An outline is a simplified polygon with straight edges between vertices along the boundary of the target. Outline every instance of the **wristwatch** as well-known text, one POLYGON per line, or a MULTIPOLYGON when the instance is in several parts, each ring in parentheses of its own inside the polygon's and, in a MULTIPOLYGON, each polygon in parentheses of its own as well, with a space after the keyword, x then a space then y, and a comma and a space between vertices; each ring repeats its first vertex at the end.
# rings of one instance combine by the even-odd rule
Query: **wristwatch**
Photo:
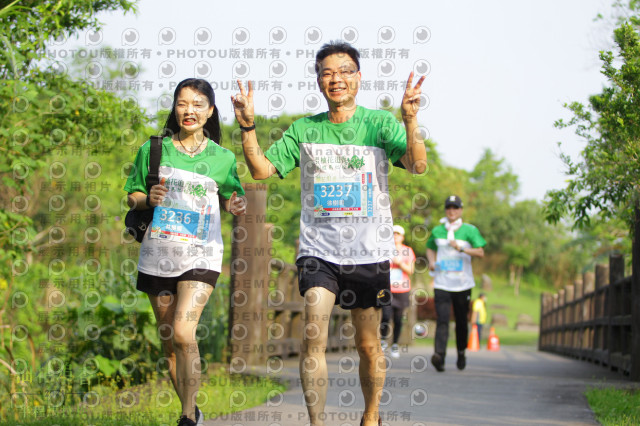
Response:
POLYGON ((256 128, 255 122, 250 126, 240 126, 238 127, 242 130, 241 131, 245 132, 253 130, 256 128))
POLYGON ((464 249, 465 251, 464 247, 462 247, 458 250, 460 253, 464 253, 464 249))

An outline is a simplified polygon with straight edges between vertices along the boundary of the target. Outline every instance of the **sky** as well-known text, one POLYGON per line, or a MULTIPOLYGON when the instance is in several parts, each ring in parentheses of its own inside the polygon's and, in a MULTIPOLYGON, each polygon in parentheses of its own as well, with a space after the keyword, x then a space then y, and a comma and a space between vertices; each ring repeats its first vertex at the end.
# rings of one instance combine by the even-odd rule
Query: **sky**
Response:
POLYGON ((316 50, 328 40, 345 39, 361 50, 362 87, 357 97, 358 104, 370 108, 381 108, 385 100, 398 108, 409 72, 426 75, 418 118, 424 133, 434 140, 445 164, 471 171, 487 147, 503 159, 519 177, 520 187, 518 198, 542 200, 547 190, 564 188, 566 178, 559 152, 577 156, 585 144, 569 129, 555 129, 554 121, 572 116, 562 105, 574 101, 587 102, 589 95, 600 92, 606 81, 600 73, 599 50, 611 47, 612 24, 593 20, 599 13, 610 17, 612 0, 475 0, 403 2, 356 1, 305 3, 291 1, 269 2, 180 2, 164 0, 140 0, 137 14, 103 13, 98 16, 104 27, 98 33, 88 32, 68 40, 57 40, 50 49, 59 61, 68 62, 80 47, 87 49, 89 62, 104 47, 120 48, 123 84, 102 75, 98 58, 85 67, 86 76, 98 85, 133 88, 126 92, 152 113, 170 104, 172 90, 181 79, 194 76, 205 78, 215 87, 217 105, 225 122, 232 123, 233 117, 230 96, 238 93, 233 81, 252 79, 256 84, 255 100, 256 114, 274 117, 281 113, 314 113, 326 111, 326 104, 316 86, 312 65, 316 50))

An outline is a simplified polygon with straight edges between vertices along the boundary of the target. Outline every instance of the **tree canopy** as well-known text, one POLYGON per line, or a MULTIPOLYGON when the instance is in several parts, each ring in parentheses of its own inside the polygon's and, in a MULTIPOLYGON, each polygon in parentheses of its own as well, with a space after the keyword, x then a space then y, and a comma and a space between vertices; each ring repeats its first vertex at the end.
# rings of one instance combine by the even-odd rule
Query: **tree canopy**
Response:
MULTIPOLYGON (((95 16, 98 11, 120 9, 126 12, 133 9, 133 2, 124 1, 15 1, 0 8, 0 73, 3 83, 0 87, 0 138, 7 142, 0 147, 0 179, 5 189, 0 195, 0 242, 4 249, 1 260, 17 259, 31 250, 36 232, 32 225, 32 215, 37 209, 31 196, 39 189, 34 187, 37 172, 50 166, 47 154, 57 151, 62 152, 73 147, 79 152, 108 151, 119 142, 137 138, 146 121, 145 112, 136 106, 125 105, 115 94, 99 90, 56 69, 38 66, 46 57, 46 44, 56 37, 67 37, 83 29, 98 29, 100 25, 95 16)), ((51 170, 50 177, 58 174, 51 170)))
POLYGON ((608 83, 601 93, 590 96, 588 105, 577 102, 566 105, 574 116, 568 121, 559 120, 555 123, 558 128, 574 127, 576 133, 586 141, 586 146, 577 160, 565 155, 561 156, 567 167, 568 183, 567 188, 547 192, 546 217, 550 222, 558 222, 562 217, 569 216, 574 220, 575 226, 582 228, 589 226, 595 214, 601 219, 622 218, 631 229, 634 221, 634 208, 640 200, 638 175, 640 176, 640 72, 640 46, 638 10, 638 2, 631 1, 627 8, 633 15, 621 18, 623 22, 614 32, 614 40, 618 52, 604 51, 599 54, 602 64, 601 71, 608 83))

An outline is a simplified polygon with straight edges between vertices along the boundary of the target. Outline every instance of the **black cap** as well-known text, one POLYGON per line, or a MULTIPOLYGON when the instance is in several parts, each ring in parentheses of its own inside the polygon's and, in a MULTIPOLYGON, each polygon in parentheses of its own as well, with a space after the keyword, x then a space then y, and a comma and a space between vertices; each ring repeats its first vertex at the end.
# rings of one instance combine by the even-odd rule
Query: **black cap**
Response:
POLYGON ((462 200, 456 195, 452 195, 448 197, 447 198, 445 202, 445 209, 450 206, 455 206, 462 209, 463 205, 462 200))

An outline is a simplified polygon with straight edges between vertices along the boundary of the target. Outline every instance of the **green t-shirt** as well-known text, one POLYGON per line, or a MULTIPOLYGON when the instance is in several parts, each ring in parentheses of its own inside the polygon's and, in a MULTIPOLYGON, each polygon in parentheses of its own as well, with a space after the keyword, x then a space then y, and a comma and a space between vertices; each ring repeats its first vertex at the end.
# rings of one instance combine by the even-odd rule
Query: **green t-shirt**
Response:
MULTIPOLYGON (((166 136, 163 140, 160 166, 178 169, 203 175, 215 181, 219 192, 225 199, 229 199, 234 190, 240 195, 244 195, 237 172, 236 160, 234 154, 230 151, 209 140, 205 150, 192 158, 176 149, 170 138, 166 136)), ((145 181, 149 171, 150 141, 146 141, 140 148, 134 161, 134 167, 130 173, 124 188, 128 193, 141 192, 148 194, 145 181)), ((170 183, 170 176, 166 183, 170 183)))
POLYGON ((353 116, 345 123, 331 123, 326 112, 297 120, 284 133, 264 154, 275 167, 281 179, 298 166, 301 171, 301 212, 299 257, 308 256, 318 257, 333 263, 351 262, 357 264, 375 263, 391 259, 394 248, 391 213, 387 179, 390 163, 401 166, 399 161, 406 151, 406 130, 389 111, 371 110, 357 106, 353 116))
MULTIPOLYGON (((233 153, 209 140, 205 149, 193 158, 177 150, 170 138, 163 138, 162 153, 159 170, 160 179, 164 178, 168 191, 162 205, 154 208, 154 218, 142 241, 138 266, 138 270, 147 274, 160 277, 176 277, 192 269, 199 269, 221 271, 223 244, 221 233, 220 211, 218 193, 227 200, 235 190, 240 195, 245 194, 237 174, 235 157, 233 153)), ((150 140, 139 148, 133 167, 124 188, 128 193, 139 192, 147 193, 145 179, 149 172, 150 140)))
MULTIPOLYGON (((467 241, 472 248, 484 247, 487 243, 475 226, 464 222, 458 230, 454 231, 454 235, 457 240, 467 241)), ((427 242, 427 247, 433 250, 437 250, 436 239, 442 239, 446 240, 448 232, 443 224, 442 224, 434 228, 427 242)))
MULTIPOLYGON (((472 269, 471 260, 471 256, 460 252, 450 246, 447 238, 448 232, 444 224, 442 224, 434 228, 426 244, 427 248, 436 251, 436 268, 434 282, 434 288, 454 292, 463 291, 471 288, 475 286, 472 269)), ((467 223, 463 223, 458 230, 454 231, 454 236, 459 246, 463 248, 476 248, 485 246, 486 242, 476 227, 467 223)))

